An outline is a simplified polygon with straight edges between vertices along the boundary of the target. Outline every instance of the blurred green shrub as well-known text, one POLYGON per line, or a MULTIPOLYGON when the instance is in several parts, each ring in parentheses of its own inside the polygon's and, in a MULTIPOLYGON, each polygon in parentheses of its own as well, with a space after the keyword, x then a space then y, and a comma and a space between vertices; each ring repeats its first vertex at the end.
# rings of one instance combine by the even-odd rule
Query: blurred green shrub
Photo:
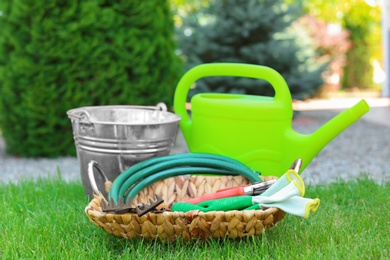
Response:
POLYGON ((350 31, 350 39, 353 43, 351 48, 347 53, 347 61, 348 61, 344 70, 343 86, 346 88, 353 88, 366 89, 371 88, 374 84, 373 80, 374 68, 372 64, 373 58, 375 58, 378 46, 381 46, 380 38, 376 37, 376 27, 380 27, 380 10, 379 6, 371 6, 363 1, 353 3, 343 17, 343 23, 345 28, 350 31))
POLYGON ((78 1, 74 0, 34 1, 15 0, 13 1, 0 1, 0 124, 6 144, 7 152, 23 156, 44 156, 51 157, 75 153, 70 122, 66 115, 68 109, 87 105, 126 104, 153 105, 161 101, 171 105, 174 89, 182 73, 182 63, 175 53, 174 31, 172 18, 168 1, 155 0, 141 1, 106 1, 92 0, 78 1))
POLYGON ((343 1, 335 0, 313 0, 309 1, 297 0, 285 0, 291 2, 303 4, 304 12, 310 14, 323 21, 340 25, 344 29, 348 30, 351 43, 351 48, 348 50, 346 58, 346 65, 344 68, 344 76, 342 82, 343 88, 347 89, 358 88, 363 89, 375 87, 373 76, 373 61, 381 62, 383 56, 381 21, 381 1, 347 0, 343 1))
POLYGON ((343 69, 346 64, 346 55, 352 44, 349 38, 349 31, 342 29, 340 25, 333 23, 327 23, 318 19, 312 15, 306 14, 297 19, 294 23, 298 24, 306 29, 313 40, 316 49, 319 56, 330 60, 329 66, 323 74, 323 76, 325 83, 325 87, 329 90, 341 90, 341 80, 343 77, 343 69))
MULTIPOLYGON (((179 47, 187 65, 187 69, 201 63, 220 62, 235 62, 264 65, 277 70, 285 79, 290 88, 293 98, 304 99, 316 94, 323 82, 321 74, 327 68, 327 63, 316 58, 316 52, 311 39, 302 26, 290 26, 301 14, 300 8, 292 5, 288 5, 282 0, 250 0, 246 1, 236 0, 211 0, 208 5, 201 6, 186 14, 181 16, 182 25, 178 28, 179 47)), ((218 77, 212 77, 199 80, 189 96, 201 92, 221 92, 242 93, 258 95, 274 95, 273 88, 269 87, 267 82, 244 78, 218 77)))

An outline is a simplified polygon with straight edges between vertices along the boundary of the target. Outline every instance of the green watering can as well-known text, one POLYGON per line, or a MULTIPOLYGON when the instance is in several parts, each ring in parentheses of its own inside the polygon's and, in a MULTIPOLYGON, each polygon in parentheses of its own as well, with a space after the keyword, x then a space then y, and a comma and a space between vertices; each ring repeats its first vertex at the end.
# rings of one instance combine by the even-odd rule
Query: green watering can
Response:
POLYGON ((223 155, 236 159, 265 176, 270 175, 279 177, 287 171, 296 158, 301 158, 303 162, 300 172, 304 169, 319 152, 335 137, 369 111, 369 107, 365 100, 361 100, 354 106, 342 112, 312 134, 303 134, 295 132, 292 128, 293 111, 291 94, 283 77, 276 71, 268 67, 256 65, 232 63, 211 63, 197 66, 188 71, 181 79, 176 89, 174 97, 174 112, 181 116, 180 127, 190 151, 194 153, 207 153, 223 155), (271 84, 275 91, 275 97, 236 94, 214 93, 201 93, 194 96, 191 101, 191 119, 186 110, 186 102, 188 91, 194 82, 201 78, 212 76, 230 76, 254 78, 265 80, 271 84))

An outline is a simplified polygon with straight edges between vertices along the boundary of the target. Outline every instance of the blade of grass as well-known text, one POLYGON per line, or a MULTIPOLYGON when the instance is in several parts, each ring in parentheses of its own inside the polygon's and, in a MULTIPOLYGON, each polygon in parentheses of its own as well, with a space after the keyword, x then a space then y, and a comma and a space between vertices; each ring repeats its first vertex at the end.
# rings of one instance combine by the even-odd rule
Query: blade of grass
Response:
POLYGON ((36 258, 65 259, 107 259, 124 258, 165 259, 169 258, 180 259, 196 258, 201 259, 223 258, 230 259, 264 258, 283 259, 297 258, 324 259, 332 258, 351 259, 355 258, 374 259, 386 258, 389 254, 390 240, 388 229, 388 210, 390 203, 387 198, 390 191, 390 183, 379 185, 367 179, 360 179, 355 182, 341 182, 325 186, 307 187, 306 197, 321 198, 321 204, 317 212, 310 215, 309 220, 289 215, 274 227, 265 231, 262 235, 235 240, 224 239, 184 242, 179 239, 173 242, 149 241, 141 239, 127 240, 110 235, 91 223, 83 211, 88 202, 80 183, 67 183, 59 177, 54 179, 24 180, 17 184, 0 184, 0 198, 4 201, 0 205, 0 255, 5 259, 36 258))

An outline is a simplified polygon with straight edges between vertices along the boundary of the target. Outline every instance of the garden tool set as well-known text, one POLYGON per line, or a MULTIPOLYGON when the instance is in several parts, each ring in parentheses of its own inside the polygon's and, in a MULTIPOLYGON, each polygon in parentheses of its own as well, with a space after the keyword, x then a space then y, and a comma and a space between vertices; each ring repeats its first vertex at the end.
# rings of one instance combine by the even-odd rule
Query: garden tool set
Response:
MULTIPOLYGON (((133 200, 140 191, 149 185, 159 180, 180 175, 191 174, 238 175, 242 175, 254 182, 260 182, 259 173, 254 172, 243 164, 235 160, 220 155, 204 154, 181 154, 152 158, 139 163, 130 168, 118 176, 111 186, 108 195, 108 202, 103 198, 101 202, 103 211, 112 211, 120 213, 137 211, 141 216, 149 210, 153 210, 158 204, 162 203, 161 198, 156 196, 156 202, 150 201, 151 205, 144 204, 140 207, 133 208, 133 200)), ((93 168, 97 169, 99 173, 103 176, 106 182, 108 181, 102 169, 96 161, 91 161, 88 167, 89 171, 88 174, 95 194, 100 194, 100 191, 96 187, 93 168)), ((244 190, 254 191, 258 188, 257 192, 265 184, 261 183, 260 184, 244 187, 236 188, 244 190)), ((227 190, 220 192, 223 196, 226 192, 233 194, 227 190)))
MULTIPOLYGON (((102 212, 128 213, 136 213, 141 216, 151 211, 158 213, 166 211, 174 211, 187 212, 191 210, 199 210, 204 212, 215 211, 244 210, 254 210, 263 207, 277 207, 289 213, 308 218, 309 213, 318 209, 319 199, 304 199, 305 187, 302 179, 298 173, 303 160, 297 159, 292 165, 290 170, 278 180, 272 180, 265 182, 259 182, 258 174, 252 171, 244 165, 232 159, 218 155, 190 153, 153 158, 137 164, 123 173, 115 180, 110 188, 108 202, 105 198, 101 198, 102 212), (226 188, 219 190, 214 194, 206 195, 157 209, 160 204, 164 202, 161 196, 155 194, 156 200, 150 199, 150 204, 143 203, 134 207, 133 200, 139 191, 158 180, 184 174, 203 174, 242 175, 257 182, 252 185, 226 188), (277 189, 266 192, 274 183, 277 189), (267 196, 261 195, 265 192, 267 196)), ((105 174, 97 163, 93 160, 89 165, 89 174, 94 192, 99 195, 94 179, 93 167, 97 169, 100 174, 107 180, 105 174)))
POLYGON ((312 134, 299 134, 292 129, 293 114, 291 93, 284 79, 277 71, 264 66, 234 63, 211 63, 197 66, 188 71, 179 82, 174 95, 174 113, 167 112, 165 106, 158 105, 154 107, 124 106, 85 107, 68 111, 71 120, 84 184, 87 194, 94 198, 85 210, 92 221, 109 232, 123 237, 144 236, 168 236, 173 240, 182 229, 182 237, 217 236, 243 236, 260 233, 267 227, 271 227, 287 213, 307 218, 311 212, 316 211, 320 203, 319 199, 304 198, 305 186, 299 175, 315 156, 335 137, 369 111, 366 101, 362 100, 352 107, 342 112, 312 134), (212 93, 199 93, 191 98, 191 118, 186 110, 188 91, 201 77, 228 76, 253 78, 267 81, 276 92, 273 97, 238 94, 212 93), (154 184, 178 178, 182 184, 169 184, 168 189, 176 195, 174 203, 165 202, 169 199, 149 188, 149 202, 136 203, 136 197, 154 184), (191 153, 169 155, 179 126, 191 153), (217 222, 230 222, 232 211, 246 229, 230 231, 219 224, 205 224, 215 217, 217 222), (216 189, 189 197, 189 187, 201 189, 206 185, 215 185, 216 189), (230 184, 241 177, 239 186, 230 184), (101 192, 97 188, 107 184, 105 191, 101 192), (214 233, 214 226, 222 229, 214 233), (160 223, 168 223, 166 227, 162 228, 160 223), (249 213, 254 219, 246 220, 249 213), (95 169, 100 175, 94 176, 95 169), (144 221, 151 222, 145 227, 144 221), (111 186, 107 176, 113 181, 111 186), (214 184, 213 177, 219 179, 214 184))

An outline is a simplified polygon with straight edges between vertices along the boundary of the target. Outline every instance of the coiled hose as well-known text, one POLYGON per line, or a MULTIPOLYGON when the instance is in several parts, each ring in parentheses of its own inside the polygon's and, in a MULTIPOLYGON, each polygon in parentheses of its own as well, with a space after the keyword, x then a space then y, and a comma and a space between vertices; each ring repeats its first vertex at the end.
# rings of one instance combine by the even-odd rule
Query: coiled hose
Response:
POLYGON ((136 164, 125 171, 118 176, 113 183, 108 195, 109 200, 113 199, 117 205, 119 198, 123 198, 125 203, 129 198, 132 199, 144 188, 154 182, 165 178, 188 174, 205 174, 228 175, 241 175, 253 182, 262 182, 258 173, 252 170, 242 163, 228 157, 219 155, 199 153, 190 153, 188 154, 179 154, 152 158, 136 164))

